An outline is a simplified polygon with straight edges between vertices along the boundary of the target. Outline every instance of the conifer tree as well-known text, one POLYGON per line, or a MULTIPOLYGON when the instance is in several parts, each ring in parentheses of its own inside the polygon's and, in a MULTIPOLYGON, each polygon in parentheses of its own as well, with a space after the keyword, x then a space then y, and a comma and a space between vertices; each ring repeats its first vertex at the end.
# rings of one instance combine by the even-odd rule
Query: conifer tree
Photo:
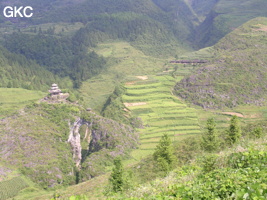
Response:
POLYGON ((217 150, 219 145, 219 143, 217 135, 216 124, 213 118, 211 118, 207 120, 207 124, 206 126, 207 132, 205 132, 202 136, 202 146, 205 151, 212 152, 217 150))
POLYGON ((122 191, 123 185, 124 184, 123 181, 123 169, 121 161, 121 159, 117 158, 114 161, 114 166, 111 174, 109 180, 112 186, 112 191, 116 193, 122 191))
POLYGON ((164 134, 161 138, 159 143, 157 146, 155 151, 153 155, 154 159, 158 164, 158 165, 162 171, 166 172, 166 173, 173 169, 173 166, 176 159, 174 155, 174 152, 171 140, 167 134, 164 134))
POLYGON ((231 118, 230 125, 228 132, 228 139, 230 144, 234 144, 235 143, 240 139, 241 135, 241 128, 239 124, 239 120, 238 120, 237 116, 234 116, 231 118))

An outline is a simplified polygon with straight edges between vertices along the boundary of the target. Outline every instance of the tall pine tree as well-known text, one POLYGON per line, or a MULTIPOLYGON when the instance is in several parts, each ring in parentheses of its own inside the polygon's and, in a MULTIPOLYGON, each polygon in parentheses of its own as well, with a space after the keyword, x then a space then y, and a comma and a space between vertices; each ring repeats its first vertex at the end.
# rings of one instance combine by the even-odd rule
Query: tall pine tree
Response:
POLYGON ((219 146, 219 143, 217 135, 216 124, 213 118, 211 118, 207 120, 207 124, 206 127, 207 131, 202 135, 202 146, 205 151, 212 152, 217 150, 219 146))
POLYGON ((124 182, 123 179, 123 168, 122 166, 121 159, 117 158, 114 161, 114 166, 111 174, 109 180, 112 186, 112 191, 116 193, 122 191, 124 182))
POLYGON ((231 118, 230 125, 228 132, 228 139, 230 144, 234 144, 235 143, 240 139, 241 135, 241 128, 239 124, 239 120, 238 120, 237 116, 234 116, 231 118))
POLYGON ((176 157, 174 156, 174 152, 171 140, 167 134, 164 134, 161 138, 159 143, 157 146, 155 151, 153 155, 154 159, 157 163, 160 169, 166 173, 173 169, 174 164, 176 160, 176 157))

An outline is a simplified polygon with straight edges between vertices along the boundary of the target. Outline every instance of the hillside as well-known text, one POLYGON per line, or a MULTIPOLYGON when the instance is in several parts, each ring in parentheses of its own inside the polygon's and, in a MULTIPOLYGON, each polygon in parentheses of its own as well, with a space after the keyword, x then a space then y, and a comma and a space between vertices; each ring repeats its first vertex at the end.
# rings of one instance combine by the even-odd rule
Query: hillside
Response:
MULTIPOLYGON (((182 141, 175 145, 175 155, 179 160, 175 169, 166 176, 157 178, 146 183, 142 183, 129 189, 126 189, 122 192, 114 194, 107 199, 127 199, 131 200, 146 199, 150 200, 155 199, 201 199, 205 200, 214 199, 266 199, 267 193, 265 181, 267 172, 266 169, 266 161, 267 157, 266 148, 266 128, 261 129, 263 135, 256 139, 253 135, 253 127, 258 126, 255 124, 251 126, 242 127, 242 137, 239 142, 233 145, 228 145, 223 137, 218 141, 222 145, 220 150, 211 153, 201 148, 201 138, 192 137, 182 141), (184 162, 187 158, 187 162, 183 163, 184 162)), ((157 168, 153 165, 153 158, 143 160, 142 164, 139 163, 139 169, 134 171, 136 177, 140 172, 142 177, 147 177, 148 169, 155 173, 157 168)), ((221 132, 220 136, 227 134, 221 132)), ((260 126, 265 127, 262 123, 260 126)))
MULTIPOLYGON (((267 5, 265 0, 259 0, 255 1, 249 0, 239 0, 235 1, 227 0, 206 0, 202 1, 198 0, 143 0, 134 1, 130 0, 124 1, 84 0, 72 1, 68 0, 60 1, 35 1, 29 0, 25 1, 20 0, 16 1, 8 1, 0 2, 0 9, 7 5, 30 5, 34 7, 35 13, 31 19, 24 18, 6 19, 1 16, 0 21, 4 33, 11 29, 24 29, 30 27, 39 27, 49 23, 54 23, 55 26, 61 23, 72 23, 79 22, 85 25, 89 23, 97 23, 100 17, 106 17, 105 21, 109 20, 108 16, 114 16, 114 14, 123 13, 129 17, 134 14, 140 17, 146 17, 151 21, 161 26, 162 37, 166 39, 166 35, 171 40, 170 44, 181 50, 185 49, 198 48, 214 45, 220 39, 233 30, 247 21, 256 17, 266 16, 265 8, 267 5)), ((151 45, 147 48, 159 48, 153 46, 153 42, 158 42, 159 38, 153 39, 155 31, 151 29, 142 35, 143 39, 141 42, 147 42, 151 45)), ((143 30, 146 25, 138 25, 137 30, 143 30)), ((115 20, 116 26, 120 25, 120 21, 115 20)), ((169 55, 175 48, 165 54, 169 55)), ((160 45, 162 46, 167 42, 163 41, 160 45)), ((132 39, 132 37, 127 36, 127 40, 132 39)), ((99 39, 103 40, 101 35, 99 39)), ((154 53, 153 55, 159 56, 154 53)))
MULTIPOLYGON (((201 48, 213 45, 220 39, 233 30, 244 23, 256 17, 267 17, 267 11, 266 13, 267 2, 264 0, 234 0, 236 1, 228 0, 219 0, 221 1, 216 1, 216 3, 209 12, 206 16, 205 20, 196 28, 196 32, 194 34, 194 40, 197 45, 201 48)), ((204 3, 210 2, 207 5, 212 5, 214 1, 204 1, 204 3)), ((202 8, 199 3, 196 9, 202 8)), ((192 2, 196 2, 203 2, 198 0, 192 2)), ((206 10, 201 9, 203 10, 199 13, 206 10)))
POLYGON ((192 74, 186 77, 175 86, 176 94, 189 101, 204 108, 215 108, 234 107, 238 105, 243 105, 247 104, 260 106, 266 104, 266 88, 267 84, 266 79, 266 64, 267 42, 266 38, 267 34, 266 30, 267 24, 267 18, 256 18, 246 23, 231 33, 226 36, 214 46, 214 58, 206 65, 198 69, 192 74))
POLYGON ((25 56, 29 60, 35 61, 45 69, 60 77, 67 77, 72 79, 74 83, 74 87, 78 88, 82 82, 101 72, 105 66, 105 60, 94 52, 88 52, 88 50, 73 38, 64 37, 58 38, 53 33, 49 34, 44 34, 40 28, 39 33, 31 34, 26 34, 19 32, 15 32, 9 35, 6 35, 3 44, 8 50, 16 54, 25 56))
POLYGON ((0 45, 0 57, 1 61, 0 66, 0 87, 11 88, 16 88, 33 89, 37 90, 46 91, 50 87, 51 83, 56 82, 60 82, 64 85, 68 87, 72 87, 72 84, 68 78, 63 79, 56 75, 46 70, 39 65, 35 62, 27 59, 23 56, 11 53, 6 49, 0 45))
MULTIPOLYGON (((52 28, 61 23, 71 23, 80 22, 86 25, 86 29, 79 30, 83 35, 80 34, 76 36, 80 38, 80 43, 88 44, 88 41, 84 40, 84 33, 96 43, 102 42, 108 39, 121 39, 132 42, 136 46, 147 54, 157 56, 174 56, 187 49, 191 49, 187 39, 197 23, 198 25, 198 18, 188 4, 183 0, 176 2, 171 1, 164 2, 148 0, 142 1, 143 0, 134 1, 130 0, 124 1, 106 1, 102 0, 98 1, 93 0, 87 1, 50 1, 44 2, 34 1, 16 1, 17 4, 25 5, 30 4, 35 8, 35 15, 30 19, 4 19, 2 24, 4 35, 12 29, 19 29, 23 32, 29 27, 38 31, 39 28, 49 23, 53 23, 52 28), (159 55, 158 49, 164 47, 159 55), (90 34, 88 36, 88 30, 90 30, 90 34), (169 6, 174 3, 174 6, 169 6)), ((14 2, 8 1, 0 4, 0 8, 8 4, 14 5, 14 2)), ((64 34, 63 30, 60 34, 64 34)))
MULTIPOLYGON (((7 199, 2 196, 4 193, 2 185, 8 184, 15 177, 20 177, 22 174, 31 181, 32 191, 43 191, 43 189, 55 188, 72 185, 81 181, 87 180, 104 173, 107 167, 112 164, 112 160, 117 156, 126 157, 131 149, 136 147, 138 141, 138 137, 132 128, 114 121, 96 115, 92 112, 85 111, 81 106, 70 104, 52 104, 42 103, 40 104, 32 103, 12 116, 4 118, 0 122, 0 142, 1 146, 0 153, 1 157, 0 162, 0 168, 1 172, 0 177, 1 183, 0 192, 0 199, 7 199)), ((12 195, 16 189, 11 184, 6 192, 12 195)), ((25 183, 25 188, 30 186, 25 183)))
POLYGON ((188 3, 192 8, 197 15, 200 21, 202 22, 213 8, 219 0, 186 0, 188 3))

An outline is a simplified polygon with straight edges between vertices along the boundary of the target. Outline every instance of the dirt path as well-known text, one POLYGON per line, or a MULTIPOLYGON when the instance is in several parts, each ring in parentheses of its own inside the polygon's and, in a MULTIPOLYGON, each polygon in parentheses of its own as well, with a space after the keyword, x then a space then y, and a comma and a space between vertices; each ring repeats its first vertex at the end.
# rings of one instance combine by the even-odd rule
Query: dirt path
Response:
POLYGON ((141 105, 145 105, 148 103, 144 102, 138 102, 136 103, 125 103, 123 104, 127 107, 139 106, 141 105))
POLYGON ((222 112, 222 114, 225 114, 234 116, 234 115, 238 117, 244 118, 245 116, 243 114, 234 112, 222 112))

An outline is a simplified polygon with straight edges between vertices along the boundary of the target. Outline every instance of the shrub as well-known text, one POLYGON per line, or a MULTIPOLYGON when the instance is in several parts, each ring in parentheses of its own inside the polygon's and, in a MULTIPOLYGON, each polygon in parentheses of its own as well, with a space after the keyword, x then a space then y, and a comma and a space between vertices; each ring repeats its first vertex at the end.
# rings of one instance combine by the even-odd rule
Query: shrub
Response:
POLYGON ((257 138, 261 138, 263 134, 263 129, 260 127, 256 127, 252 132, 251 134, 252 136, 257 138))

